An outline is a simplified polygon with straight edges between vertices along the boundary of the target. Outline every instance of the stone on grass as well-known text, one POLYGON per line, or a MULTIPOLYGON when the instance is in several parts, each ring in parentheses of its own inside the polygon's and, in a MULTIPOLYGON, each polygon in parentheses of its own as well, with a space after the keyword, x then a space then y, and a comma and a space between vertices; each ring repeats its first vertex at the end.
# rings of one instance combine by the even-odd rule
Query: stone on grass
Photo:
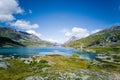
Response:
POLYGON ((0 59, 0 68, 7 69, 10 65, 7 61, 0 59))
POLYGON ((43 80, 45 79, 40 76, 30 76, 25 79, 26 80, 43 80))

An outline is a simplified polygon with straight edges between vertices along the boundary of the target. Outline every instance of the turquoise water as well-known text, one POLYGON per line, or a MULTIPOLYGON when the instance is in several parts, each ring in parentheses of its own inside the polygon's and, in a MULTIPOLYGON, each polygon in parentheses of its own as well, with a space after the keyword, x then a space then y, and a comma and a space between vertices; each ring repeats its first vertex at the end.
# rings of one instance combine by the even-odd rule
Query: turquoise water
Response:
POLYGON ((11 48, 0 48, 0 55, 8 56, 23 57, 36 56, 36 55, 45 56, 47 54, 58 54, 66 56, 70 56, 74 53, 77 53, 81 58, 90 59, 88 60, 93 60, 95 56, 95 55, 96 54, 92 53, 81 52, 75 49, 71 48, 57 47, 23 47, 19 48, 17 47, 13 47, 11 48))

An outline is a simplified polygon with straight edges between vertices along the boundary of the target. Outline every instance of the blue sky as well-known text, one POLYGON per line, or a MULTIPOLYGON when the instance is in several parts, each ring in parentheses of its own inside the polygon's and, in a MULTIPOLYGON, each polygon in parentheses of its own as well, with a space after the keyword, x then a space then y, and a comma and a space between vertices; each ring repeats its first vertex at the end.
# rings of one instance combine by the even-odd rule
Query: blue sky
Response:
POLYGON ((69 39, 71 36, 75 36, 79 38, 85 37, 93 33, 103 29, 111 27, 113 25, 119 25, 120 23, 120 0, 0 0, 0 9, 4 12, 0 13, 0 22, 0 24, 12 27, 18 30, 22 30, 36 35, 40 37, 42 39, 54 42, 62 43, 69 39), (9 17, 5 17, 4 14, 7 16, 9 17), (13 4, 12 6, 8 4, 13 4), (5 9, 3 8, 4 6, 5 8, 5 9))

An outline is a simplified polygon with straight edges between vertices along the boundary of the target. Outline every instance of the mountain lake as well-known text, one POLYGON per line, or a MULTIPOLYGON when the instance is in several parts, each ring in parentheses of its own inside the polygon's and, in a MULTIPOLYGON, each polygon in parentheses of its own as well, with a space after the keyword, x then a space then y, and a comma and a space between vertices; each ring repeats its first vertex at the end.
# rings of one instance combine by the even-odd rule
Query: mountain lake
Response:
POLYGON ((85 52, 80 51, 73 48, 58 47, 11 47, 9 48, 0 48, 0 55, 6 56, 9 57, 13 56, 16 57, 24 57, 39 56, 43 56, 51 54, 55 54, 67 56, 72 56, 70 55, 76 54, 80 57, 88 60, 94 60, 96 55, 95 53, 85 52))

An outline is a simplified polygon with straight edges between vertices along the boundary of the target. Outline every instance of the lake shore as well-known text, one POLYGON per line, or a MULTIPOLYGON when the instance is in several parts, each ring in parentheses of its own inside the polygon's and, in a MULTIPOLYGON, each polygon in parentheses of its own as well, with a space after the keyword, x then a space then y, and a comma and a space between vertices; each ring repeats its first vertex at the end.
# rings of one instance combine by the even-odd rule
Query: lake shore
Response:
POLYGON ((0 68, 0 74, 1 80, 8 80, 6 79, 13 80, 13 79, 16 80, 20 79, 25 80, 34 80, 32 79, 41 80, 53 80, 51 79, 60 80, 66 80, 64 79, 77 80, 75 79, 79 80, 80 79, 85 80, 89 79, 92 80, 96 78, 97 76, 97 79, 108 80, 116 79, 120 79, 120 72, 119 68, 120 66, 116 64, 104 62, 89 61, 89 60, 82 59, 75 55, 70 56, 54 55, 47 55, 45 56, 35 56, 27 58, 23 58, 5 59, 4 60, 9 63, 8 68, 6 69, 0 68), (9 76, 10 75, 12 76, 9 76))

